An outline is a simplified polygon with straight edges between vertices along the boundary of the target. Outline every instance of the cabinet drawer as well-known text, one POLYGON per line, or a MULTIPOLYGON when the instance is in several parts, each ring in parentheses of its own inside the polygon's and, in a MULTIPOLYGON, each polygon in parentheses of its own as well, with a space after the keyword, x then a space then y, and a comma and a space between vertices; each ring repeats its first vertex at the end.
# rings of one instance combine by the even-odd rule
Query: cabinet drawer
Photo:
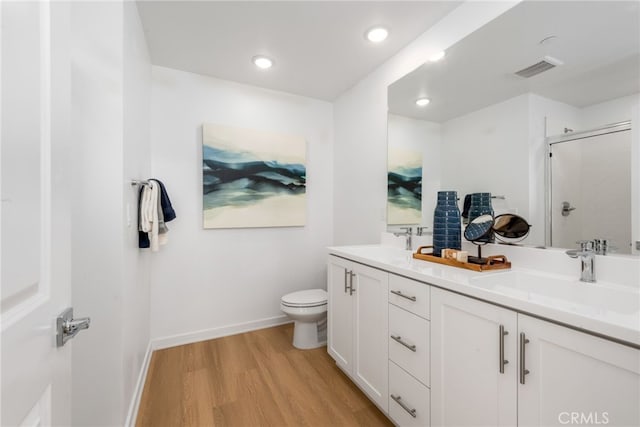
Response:
POLYGON ((391 361, 389 361, 389 417, 399 426, 416 426, 424 427, 430 425, 430 392, 429 388, 422 384, 391 361))
POLYGON ((429 319, 430 305, 429 296, 430 286, 426 284, 399 276, 391 274, 389 276, 389 302, 390 302, 411 312, 426 319, 429 319))
POLYGON ((429 385, 430 347, 429 325, 428 321, 391 304, 389 304, 389 359, 393 361, 412 375, 425 385, 429 385))

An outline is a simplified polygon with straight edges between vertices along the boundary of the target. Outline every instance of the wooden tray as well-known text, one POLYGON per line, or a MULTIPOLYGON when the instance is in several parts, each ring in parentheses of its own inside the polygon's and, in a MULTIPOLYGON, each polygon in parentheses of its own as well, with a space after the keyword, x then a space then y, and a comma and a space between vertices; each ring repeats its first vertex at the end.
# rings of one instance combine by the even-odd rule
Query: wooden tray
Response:
POLYGON ((413 255, 413 258, 441 264, 480 272, 485 271, 490 271, 504 269, 511 269, 511 264, 504 255, 487 256, 488 263, 484 265, 460 262, 456 260, 443 258, 435 256, 431 253, 426 254, 422 253, 424 250, 433 248, 433 246, 420 246, 413 255))

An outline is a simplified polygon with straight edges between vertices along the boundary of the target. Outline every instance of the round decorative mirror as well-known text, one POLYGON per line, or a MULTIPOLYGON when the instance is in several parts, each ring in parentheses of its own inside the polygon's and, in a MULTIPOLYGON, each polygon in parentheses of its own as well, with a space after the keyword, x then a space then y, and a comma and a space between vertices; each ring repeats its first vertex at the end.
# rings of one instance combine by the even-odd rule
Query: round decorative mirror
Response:
POLYGON ((494 223, 494 217, 488 214, 479 216, 474 219, 469 223, 464 232, 464 236, 468 241, 475 242, 490 237, 492 228, 494 223))
POLYGON ((486 214, 477 217, 468 224, 464 232, 464 238, 478 246, 478 256, 476 257, 468 256, 468 263, 481 264, 487 264, 487 258, 482 258, 481 251, 481 245, 491 242, 492 238, 494 221, 494 216, 486 214))

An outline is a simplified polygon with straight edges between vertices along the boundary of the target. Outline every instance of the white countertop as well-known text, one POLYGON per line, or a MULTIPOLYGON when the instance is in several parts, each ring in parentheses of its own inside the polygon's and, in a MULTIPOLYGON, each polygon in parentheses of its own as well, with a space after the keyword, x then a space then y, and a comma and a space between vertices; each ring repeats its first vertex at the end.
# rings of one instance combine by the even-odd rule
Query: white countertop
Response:
POLYGON ((522 313, 529 314, 624 342, 640 348, 640 288, 636 287, 600 282, 593 284, 581 282, 575 277, 564 276, 515 266, 511 269, 488 272, 477 272, 429 262, 412 258, 412 253, 398 248, 378 245, 330 247, 329 253, 383 270, 506 307, 522 313))

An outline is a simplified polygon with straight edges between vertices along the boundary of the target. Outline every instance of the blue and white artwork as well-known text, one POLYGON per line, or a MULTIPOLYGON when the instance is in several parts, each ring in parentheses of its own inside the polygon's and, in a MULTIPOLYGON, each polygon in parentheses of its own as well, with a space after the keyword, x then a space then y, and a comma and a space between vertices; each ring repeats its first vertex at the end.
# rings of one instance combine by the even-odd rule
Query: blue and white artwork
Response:
POLYGON ((421 224, 422 197, 422 153, 418 151, 397 147, 389 146, 388 153, 388 186, 387 223, 391 225, 410 224, 421 224))
POLYGON ((276 133, 209 124, 203 124, 203 218, 204 228, 230 228, 304 226, 306 221, 306 143, 302 137, 276 133))

